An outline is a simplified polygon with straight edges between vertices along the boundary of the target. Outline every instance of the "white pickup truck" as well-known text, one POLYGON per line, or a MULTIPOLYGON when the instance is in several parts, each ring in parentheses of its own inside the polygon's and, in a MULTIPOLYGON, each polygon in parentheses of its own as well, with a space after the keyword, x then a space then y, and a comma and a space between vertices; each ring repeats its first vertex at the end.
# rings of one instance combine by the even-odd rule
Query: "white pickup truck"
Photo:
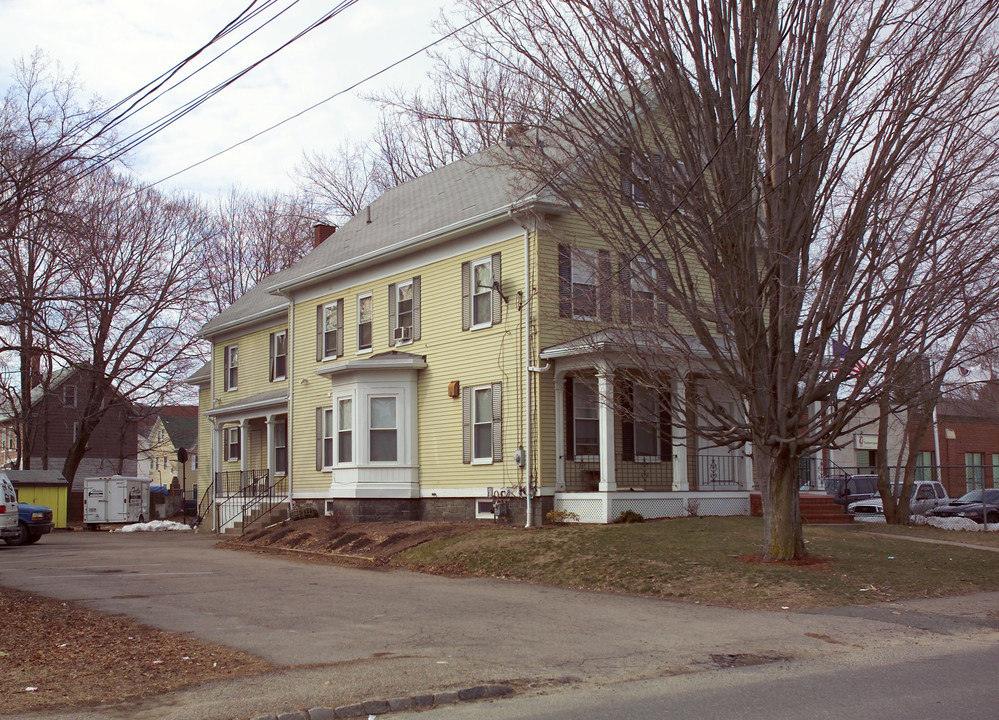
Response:
MULTIPOLYGON (((914 482, 910 502, 910 513, 914 515, 923 515, 932 508, 950 502, 946 491, 940 482, 918 480, 914 482)), ((884 522, 884 514, 883 501, 879 495, 871 498, 850 503, 847 508, 847 512, 853 515, 856 521, 884 522)))

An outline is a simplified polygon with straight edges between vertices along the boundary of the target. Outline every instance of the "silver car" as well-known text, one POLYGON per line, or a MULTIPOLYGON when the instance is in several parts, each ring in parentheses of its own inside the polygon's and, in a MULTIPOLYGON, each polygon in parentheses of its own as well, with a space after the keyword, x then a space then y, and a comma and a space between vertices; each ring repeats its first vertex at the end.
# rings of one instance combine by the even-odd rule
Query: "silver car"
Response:
MULTIPOLYGON (((949 499, 943 485, 936 481, 916 481, 913 486, 910 502, 910 513, 914 515, 924 515, 934 507, 947 504, 949 499)), ((849 505, 847 510, 857 521, 878 522, 884 522, 884 514, 883 501, 879 495, 871 498, 854 502, 849 505)))

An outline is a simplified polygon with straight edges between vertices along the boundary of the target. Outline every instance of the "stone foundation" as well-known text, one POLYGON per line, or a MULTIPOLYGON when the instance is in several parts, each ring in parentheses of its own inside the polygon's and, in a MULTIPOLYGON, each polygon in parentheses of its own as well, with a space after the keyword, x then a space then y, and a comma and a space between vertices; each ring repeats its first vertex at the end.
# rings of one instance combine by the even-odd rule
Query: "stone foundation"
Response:
MULTIPOLYGON (((338 519, 349 522, 411 521, 476 521, 476 503, 483 498, 439 498, 431 497, 418 499, 350 499, 318 500, 296 499, 297 504, 312 502, 321 514, 334 514, 338 519)), ((507 513, 494 520, 512 526, 524 526, 526 522, 526 498, 511 498, 507 504, 507 513)), ((541 525, 545 514, 553 509, 553 497, 541 497, 534 500, 532 507, 535 525, 541 525)), ((486 522, 495 522, 491 516, 480 520, 486 522)))

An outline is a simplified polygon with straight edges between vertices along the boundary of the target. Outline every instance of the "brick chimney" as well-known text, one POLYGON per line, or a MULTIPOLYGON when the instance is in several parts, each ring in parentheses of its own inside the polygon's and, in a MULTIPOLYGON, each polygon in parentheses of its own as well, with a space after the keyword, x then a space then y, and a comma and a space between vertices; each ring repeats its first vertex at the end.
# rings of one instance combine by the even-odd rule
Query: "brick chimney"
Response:
POLYGON ((337 226, 333 225, 328 225, 323 223, 319 223, 314 226, 314 242, 313 247, 317 247, 328 238, 335 233, 337 226))

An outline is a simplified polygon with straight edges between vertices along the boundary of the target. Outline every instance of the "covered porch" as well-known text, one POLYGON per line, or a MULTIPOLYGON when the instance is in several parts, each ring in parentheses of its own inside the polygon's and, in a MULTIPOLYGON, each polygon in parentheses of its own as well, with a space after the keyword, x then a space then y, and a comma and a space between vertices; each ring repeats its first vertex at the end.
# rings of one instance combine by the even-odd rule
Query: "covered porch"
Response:
MULTIPOLYGON (((213 426, 211 505, 215 531, 220 532, 243 528, 289 503, 287 395, 286 391, 272 391, 214 408, 206 413, 213 426)), ((209 498, 205 498, 198 510, 202 514, 209 498)))
POLYGON ((749 515, 749 493, 753 488, 751 448, 742 444, 718 445, 697 431, 703 422, 698 411, 698 398, 709 394, 715 403, 724 402, 725 391, 692 374, 679 377, 637 368, 624 353, 616 352, 609 342, 595 342, 593 336, 544 350, 541 354, 554 368, 556 477, 554 509, 575 513, 582 522, 610 522, 628 509, 650 519, 699 515, 749 515))

